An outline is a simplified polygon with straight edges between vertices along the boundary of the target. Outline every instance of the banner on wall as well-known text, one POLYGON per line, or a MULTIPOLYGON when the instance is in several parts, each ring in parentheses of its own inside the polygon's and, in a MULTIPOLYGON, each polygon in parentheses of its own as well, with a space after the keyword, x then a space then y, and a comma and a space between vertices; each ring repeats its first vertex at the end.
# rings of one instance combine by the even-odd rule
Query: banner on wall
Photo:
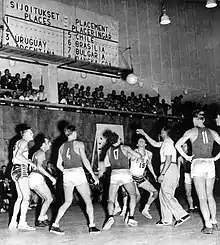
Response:
POLYGON ((102 149, 106 142, 106 138, 102 136, 104 135, 103 134, 106 130, 110 130, 113 132, 117 133, 122 142, 124 142, 124 134, 123 125, 107 124, 96 124, 96 129, 95 140, 93 149, 92 160, 92 166, 94 163, 95 152, 97 152, 98 160, 98 164, 99 162, 99 157, 102 149))
POLYGON ((51 1, 35 0, 4 0, 4 11, 5 23, 3 37, 3 44, 16 47, 16 42, 19 48, 27 49, 35 51, 67 57, 82 61, 86 61, 105 65, 118 66, 118 46, 119 36, 118 32, 119 28, 119 23, 113 18, 109 16, 102 16, 87 10, 81 9, 74 6, 51 1))

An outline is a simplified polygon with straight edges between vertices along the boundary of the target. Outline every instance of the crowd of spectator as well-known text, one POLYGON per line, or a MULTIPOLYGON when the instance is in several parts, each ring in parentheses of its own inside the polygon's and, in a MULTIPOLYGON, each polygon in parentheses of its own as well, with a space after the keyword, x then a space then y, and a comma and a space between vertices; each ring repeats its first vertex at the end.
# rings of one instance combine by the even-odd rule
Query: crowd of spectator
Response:
POLYGON ((31 82, 32 77, 31 74, 26 74, 26 76, 25 77, 21 79, 20 73, 16 73, 13 77, 11 74, 9 70, 10 69, 5 69, 4 73, 5 74, 1 76, 1 71, 0 74, 0 87, 3 91, 0 95, 2 98, 11 99, 15 99, 29 101, 36 101, 43 102, 47 101, 47 95, 44 90, 44 86, 40 85, 38 90, 34 89, 32 85, 32 80, 31 82))
MULTIPOLYGON (((141 94, 143 93, 136 94, 132 91, 130 95, 126 95, 125 91, 120 91, 112 90, 112 92, 107 94, 104 93, 104 86, 102 85, 93 89, 89 86, 85 86, 76 84, 72 87, 70 87, 67 81, 58 84, 58 100, 60 104, 70 105, 82 107, 105 109, 119 111, 154 114, 159 115, 171 115, 181 117, 185 117, 189 113, 189 109, 194 110, 200 108, 201 104, 183 104, 182 101, 183 95, 177 96, 171 101, 171 105, 167 104, 163 98, 161 99, 159 94, 156 96, 152 97, 147 94, 141 94)), ((0 86, 1 90, 0 94, 0 98, 21 100, 24 101, 28 101, 47 102, 47 95, 44 90, 44 86, 40 85, 38 89, 34 89, 32 83, 32 78, 31 74, 27 74, 23 79, 19 73, 12 76, 9 69, 5 69, 3 76, 0 71, 0 86)))
POLYGON ((170 114, 176 116, 182 116, 183 109, 181 110, 182 105, 181 101, 183 97, 182 95, 176 97, 172 100, 172 104, 170 105, 165 102, 165 98, 160 101, 160 95, 154 96, 156 97, 151 97, 147 94, 143 95, 141 93, 137 95, 133 92, 127 96, 124 91, 116 92, 116 90, 112 90, 112 92, 106 95, 104 93, 104 86, 101 85, 92 90, 90 86, 86 87, 82 85, 76 84, 72 87, 70 89, 67 81, 58 84, 58 89, 59 103, 62 104, 74 105, 84 107, 88 107, 121 111, 147 113, 161 115, 165 115, 170 114))

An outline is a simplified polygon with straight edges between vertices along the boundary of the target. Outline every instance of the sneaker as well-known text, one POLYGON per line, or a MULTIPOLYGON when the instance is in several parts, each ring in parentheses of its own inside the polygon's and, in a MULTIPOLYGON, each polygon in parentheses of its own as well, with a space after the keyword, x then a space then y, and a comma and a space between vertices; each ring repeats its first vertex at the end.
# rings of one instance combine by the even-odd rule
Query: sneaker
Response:
POLYGON ((114 210, 113 215, 117 215, 120 211, 121 213, 121 209, 120 206, 116 206, 114 210))
POLYGON ((37 220, 35 224, 36 227, 45 227, 49 225, 45 222, 45 221, 37 220))
POLYGON ((11 221, 8 228, 11 230, 17 229, 18 223, 15 221, 11 221))
POLYGON ((190 219, 190 215, 188 214, 184 216, 178 220, 174 223, 174 227, 180 226, 182 224, 189 219, 190 219))
POLYGON ((110 217, 105 224, 103 228, 103 230, 109 230, 114 223, 115 222, 113 217, 110 217))
POLYGON ((138 226, 138 222, 136 220, 132 219, 128 219, 127 225, 128 224, 130 226, 134 227, 138 226))
POLYGON ((65 232, 60 229, 59 227, 51 226, 50 231, 51 232, 57 234, 61 234, 61 235, 65 233, 65 232))
POLYGON ((212 230, 215 231, 220 231, 220 230, 217 224, 212 224, 212 230))
POLYGON ((1 208, 0 211, 1 213, 5 213, 7 211, 3 208, 1 208))
POLYGON ((25 223, 18 224, 18 229, 30 231, 35 231, 36 229, 35 228, 28 225, 27 222, 23 222, 25 223))
POLYGON ((156 224, 156 226, 168 226, 172 225, 172 223, 160 221, 159 220, 156 224))
POLYGON ((94 227, 89 227, 89 233, 92 234, 97 234, 101 232, 98 228, 94 227))
POLYGON ((213 228, 205 227, 200 231, 204 234, 213 234, 213 228))
POLYGON ((147 218, 150 219, 152 219, 152 217, 150 213, 149 214, 149 210, 147 210, 143 209, 142 214, 143 215, 147 218))

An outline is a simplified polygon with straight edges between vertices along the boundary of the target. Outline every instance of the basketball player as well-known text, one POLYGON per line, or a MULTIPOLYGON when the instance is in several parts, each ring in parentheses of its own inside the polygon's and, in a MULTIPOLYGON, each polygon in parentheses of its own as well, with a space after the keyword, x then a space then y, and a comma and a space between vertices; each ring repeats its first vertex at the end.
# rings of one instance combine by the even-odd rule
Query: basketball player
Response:
MULTIPOLYGON (((180 155, 177 160, 179 168, 179 172, 180 172, 180 168, 182 164, 184 171, 184 183, 186 194, 187 199, 189 207, 188 211, 186 212, 191 213, 195 212, 198 210, 198 206, 196 204, 196 198, 192 193, 192 188, 193 184, 191 174, 191 162, 187 161, 180 155)), ((187 154, 188 154, 188 144, 186 143, 184 143, 182 147, 183 151, 187 154)))
POLYGON ((174 143, 170 136, 171 130, 170 126, 164 126, 161 130, 160 136, 161 136, 163 142, 157 142, 153 139, 147 134, 145 133, 143 129, 137 129, 136 133, 143 135, 148 141, 152 146, 160 148, 160 156, 161 160, 160 171, 160 176, 158 177, 158 181, 161 185, 159 196, 161 211, 161 220, 156 223, 157 226, 163 226, 172 225, 173 215, 176 220, 174 224, 175 227, 180 225, 190 218, 189 214, 184 210, 177 200, 174 195, 178 184, 179 177, 179 173, 177 163, 176 154, 176 150, 174 146, 174 143))
POLYGON ((137 204, 140 199, 140 193, 138 189, 138 188, 142 188, 150 193, 150 195, 146 204, 143 210, 142 209, 142 214, 147 218, 152 219, 152 217, 150 213, 149 214, 149 209, 151 204, 158 196, 158 192, 154 187, 145 177, 145 172, 147 168, 151 172, 155 179, 157 179, 157 177, 155 173, 154 172, 151 161, 152 159, 152 153, 149 151, 145 149, 146 144, 146 140, 143 138, 139 138, 137 145, 138 147, 135 151, 141 154, 142 158, 141 159, 135 158, 131 158, 131 165, 130 170, 134 181, 136 185, 137 202, 137 204))
POLYGON ((27 224, 26 220, 26 216, 29 204, 30 192, 29 182, 28 175, 28 167, 31 166, 34 170, 36 167, 28 158, 28 142, 33 141, 33 132, 29 127, 22 132, 22 139, 16 142, 13 152, 13 158, 12 160, 13 164, 11 172, 12 178, 15 183, 17 194, 17 199, 14 205, 13 214, 11 221, 9 225, 9 229, 13 229, 17 228, 25 230, 29 230, 31 231, 36 229, 27 224), (19 225, 17 222, 17 217, 20 210, 20 216, 19 225))
POLYGON ((65 234, 59 227, 59 223, 66 211, 72 203, 73 195, 73 191, 75 187, 84 200, 86 205, 86 211, 88 215, 89 221, 89 233, 98 233, 101 231, 96 228, 94 221, 94 211, 91 196, 90 188, 84 171, 83 166, 88 170, 92 177, 96 186, 99 182, 92 169, 89 161, 86 156, 84 143, 77 140, 77 134, 75 126, 70 125, 65 128, 64 133, 68 137, 68 141, 63 144, 60 148, 57 162, 57 166, 63 173, 63 180, 65 201, 58 211, 57 217, 50 230, 52 232, 58 234, 65 234))
MULTIPOLYGON (((128 225, 133 226, 137 226, 137 222, 134 218, 134 214, 136 203, 136 192, 135 185, 131 173, 129 169, 129 159, 132 157, 141 158, 141 154, 132 150, 129 146, 122 145, 119 136, 114 132, 108 131, 108 140, 111 146, 110 147, 106 154, 104 161, 102 165, 104 167, 101 171, 105 172, 105 168, 111 166, 111 170, 112 170, 111 174, 109 191, 108 208, 108 219, 104 225, 103 230, 109 230, 114 222, 113 211, 114 213, 114 205, 117 193, 119 186, 123 185, 130 197, 128 223, 127 221, 128 225)), ((100 177, 102 174, 100 172, 100 177)))
POLYGON ((200 209, 205 222, 205 225, 202 231, 205 234, 212 234, 214 230, 218 229, 216 217, 216 204, 213 195, 213 190, 215 179, 215 166, 214 162, 220 158, 220 151, 213 159, 212 154, 213 142, 216 141, 220 146, 220 136, 214 131, 204 126, 205 119, 203 111, 197 111, 193 113, 193 120, 194 128, 186 131, 182 138, 180 138, 176 144, 176 148, 183 157, 188 161, 192 161, 191 170, 191 175, 193 178, 200 205, 200 209), (188 140, 190 140, 192 144, 192 156, 187 155, 183 150, 182 145, 188 140))
POLYGON ((49 222, 47 214, 48 209, 53 200, 53 198, 50 190, 46 183, 45 179, 45 175, 51 181, 54 186, 56 182, 56 180, 50 173, 45 170, 47 164, 46 155, 45 153, 50 149, 51 145, 50 140, 44 137, 39 140, 40 149, 34 153, 33 158, 33 162, 36 166, 36 170, 32 171, 29 177, 29 185, 31 189, 39 195, 42 199, 42 205, 41 209, 40 214, 35 224, 35 226, 40 227, 44 227, 49 225, 49 222))

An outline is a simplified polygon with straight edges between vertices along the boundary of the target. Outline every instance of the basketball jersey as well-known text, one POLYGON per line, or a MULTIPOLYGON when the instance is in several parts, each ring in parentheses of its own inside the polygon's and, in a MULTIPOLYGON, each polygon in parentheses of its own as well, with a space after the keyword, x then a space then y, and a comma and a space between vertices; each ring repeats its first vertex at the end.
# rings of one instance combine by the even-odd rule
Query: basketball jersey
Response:
POLYGON ((111 169, 113 170, 114 169, 129 169, 128 157, 124 155, 124 154, 121 149, 121 145, 117 146, 119 147, 110 147, 109 157, 109 161, 111 165, 111 169))
MULTIPOLYGON (((35 166, 37 167, 37 158, 36 157, 40 152, 41 151, 43 150, 37 150, 39 151, 35 152, 32 158, 32 160, 35 166)), ((46 169, 46 165, 47 163, 46 158, 44 155, 44 160, 42 166, 45 170, 46 169)), ((43 175, 37 168, 36 170, 32 170, 32 172, 38 173, 42 175, 43 175)))
POLYGON ((74 141, 72 140, 73 141, 68 141, 63 144, 63 149, 61 154, 62 156, 63 161, 63 165, 64 169, 66 169, 82 167, 82 161, 80 156, 76 153, 74 149, 73 144, 74 141))
MULTIPOLYGON (((27 165, 27 163, 25 163, 17 158, 16 155, 19 147, 18 147, 21 140, 17 141, 14 147, 13 152, 13 158, 12 160, 13 164, 23 164, 27 165)), ((24 158, 25 156, 28 160, 28 147, 26 147, 25 151, 23 152, 24 158)))
POLYGON ((214 140, 212 135, 210 129, 209 129, 205 127, 203 128, 198 128, 198 134, 197 139, 193 142, 192 143, 192 154, 194 155, 194 159, 201 158, 212 158, 212 151, 214 140))
MULTIPOLYGON (((131 160, 131 163, 130 170, 132 174, 132 175, 139 176, 143 176, 148 162, 149 160, 149 158, 147 150, 145 150, 145 156, 143 156, 143 157, 139 159, 137 158, 133 160, 131 160)), ((139 152, 137 148, 135 151, 139 152)))

